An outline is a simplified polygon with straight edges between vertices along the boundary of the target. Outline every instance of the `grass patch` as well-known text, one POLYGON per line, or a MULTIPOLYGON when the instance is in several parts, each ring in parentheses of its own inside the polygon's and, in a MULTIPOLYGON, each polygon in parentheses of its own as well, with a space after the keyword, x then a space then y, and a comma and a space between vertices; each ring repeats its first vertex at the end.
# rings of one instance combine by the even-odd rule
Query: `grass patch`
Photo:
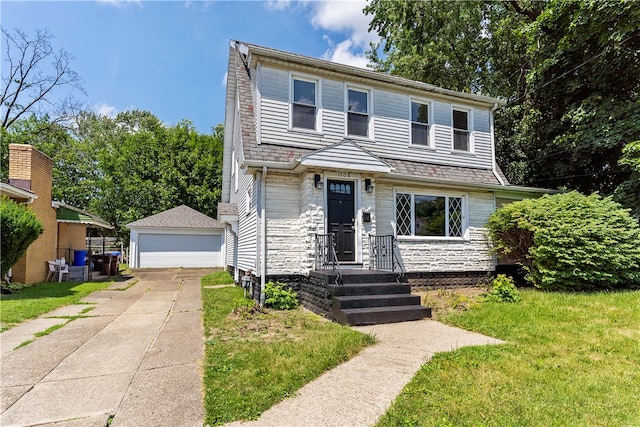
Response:
POLYGON ((34 318, 59 307, 76 303, 82 298, 91 293, 108 287, 112 282, 93 282, 79 283, 65 282, 59 283, 55 282, 38 284, 22 288, 11 294, 3 295, 0 301, 0 332, 9 329, 17 324, 29 319, 34 318))
POLYGON ((463 348, 454 352, 438 354, 422 368, 379 422, 377 426, 587 426, 640 425, 640 412, 637 401, 640 388, 640 291, 580 294, 555 293, 524 290, 520 304, 483 302, 464 312, 453 312, 443 319, 446 323, 492 336, 507 341, 507 345, 463 348))
POLYGON ((233 277, 225 270, 221 270, 204 276, 200 279, 203 286, 208 286, 230 284, 234 283, 233 277))
POLYGON ((364 347, 374 342, 373 337, 327 321, 302 309, 282 311, 248 309, 242 298, 242 289, 237 287, 202 290, 206 344, 206 352, 204 369, 206 425, 218 425, 237 420, 255 419, 268 408, 292 394, 306 383, 355 355, 364 347))

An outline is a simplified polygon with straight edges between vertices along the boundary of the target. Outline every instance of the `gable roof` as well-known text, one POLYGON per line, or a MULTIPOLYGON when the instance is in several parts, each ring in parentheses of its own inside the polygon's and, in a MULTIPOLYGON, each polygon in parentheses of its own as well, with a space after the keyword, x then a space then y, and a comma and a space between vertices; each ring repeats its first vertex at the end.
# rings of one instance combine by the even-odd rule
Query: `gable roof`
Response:
POLYGON ((222 225, 216 220, 185 205, 179 206, 139 220, 125 225, 129 228, 180 228, 203 229, 211 229, 222 228, 222 225))
POLYGON ((373 172, 382 172, 387 173, 391 171, 390 164, 366 150, 350 139, 345 139, 339 142, 304 155, 300 156, 300 163, 302 166, 317 167, 332 167, 339 166, 346 169, 373 172))

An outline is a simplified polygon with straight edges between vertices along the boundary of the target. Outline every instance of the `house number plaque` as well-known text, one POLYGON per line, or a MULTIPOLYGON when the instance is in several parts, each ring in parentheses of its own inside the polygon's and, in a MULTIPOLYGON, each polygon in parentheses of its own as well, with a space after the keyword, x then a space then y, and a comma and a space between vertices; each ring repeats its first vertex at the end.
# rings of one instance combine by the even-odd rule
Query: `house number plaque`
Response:
POLYGON ((349 172, 338 172, 338 176, 341 177, 347 177, 345 178, 351 177, 351 173, 349 172))

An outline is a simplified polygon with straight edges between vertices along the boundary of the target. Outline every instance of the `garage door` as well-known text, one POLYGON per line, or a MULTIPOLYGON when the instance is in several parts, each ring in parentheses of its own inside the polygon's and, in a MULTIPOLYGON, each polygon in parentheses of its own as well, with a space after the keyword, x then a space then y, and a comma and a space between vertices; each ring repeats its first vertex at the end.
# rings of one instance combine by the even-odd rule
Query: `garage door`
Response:
POLYGON ((140 234, 138 238, 139 252, 139 268, 162 267, 216 267, 221 266, 221 235, 184 235, 162 234, 140 234))

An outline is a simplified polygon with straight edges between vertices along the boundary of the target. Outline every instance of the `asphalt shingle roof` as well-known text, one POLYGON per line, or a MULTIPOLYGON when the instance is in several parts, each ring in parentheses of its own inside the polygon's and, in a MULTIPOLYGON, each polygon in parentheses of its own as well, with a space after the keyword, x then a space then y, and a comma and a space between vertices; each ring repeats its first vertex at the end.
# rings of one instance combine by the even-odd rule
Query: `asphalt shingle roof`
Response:
POLYGON ((182 205, 157 214, 135 221, 126 225, 128 228, 137 227, 172 228, 216 229, 223 226, 216 220, 185 205, 182 205))

